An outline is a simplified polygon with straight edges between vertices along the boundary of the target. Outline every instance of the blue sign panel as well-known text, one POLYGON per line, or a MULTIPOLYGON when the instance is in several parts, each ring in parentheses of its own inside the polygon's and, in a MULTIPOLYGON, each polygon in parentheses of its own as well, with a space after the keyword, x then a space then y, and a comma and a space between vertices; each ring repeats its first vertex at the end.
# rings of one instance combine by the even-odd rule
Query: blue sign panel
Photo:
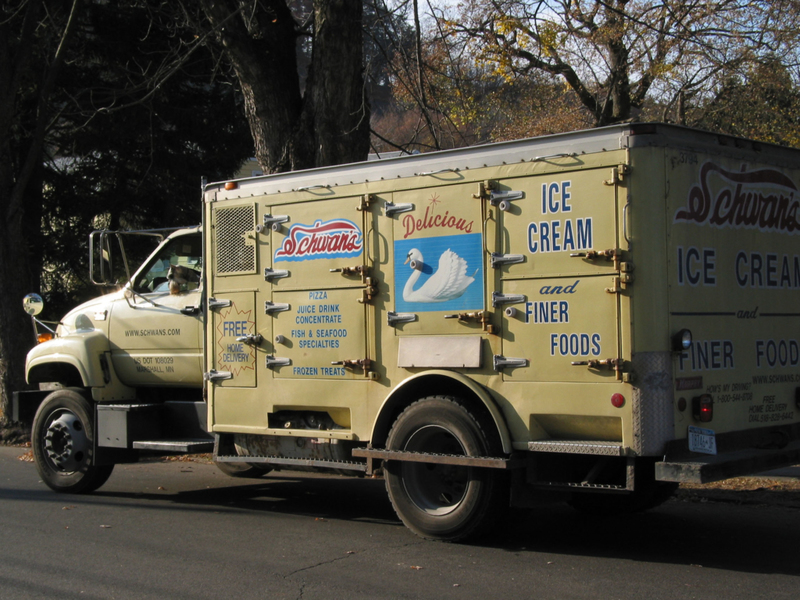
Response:
POLYGON ((484 310, 482 247, 481 233, 400 240, 394 242, 395 308, 397 312, 472 311, 484 310))

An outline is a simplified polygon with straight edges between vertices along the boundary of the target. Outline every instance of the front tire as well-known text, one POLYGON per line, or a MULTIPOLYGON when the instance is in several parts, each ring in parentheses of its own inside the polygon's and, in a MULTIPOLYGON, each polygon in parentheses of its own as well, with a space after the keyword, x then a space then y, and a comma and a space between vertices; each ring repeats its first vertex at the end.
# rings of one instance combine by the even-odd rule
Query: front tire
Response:
POLYGON ((37 470, 44 483, 54 491, 66 493, 86 493, 94 491, 105 483, 113 471, 113 465, 98 466, 93 464, 95 435, 92 405, 80 394, 71 389, 59 389, 47 396, 38 409, 33 421, 32 440, 33 451, 37 470))
MULTIPOLYGON (((388 460, 384 464, 386 488, 396 513, 408 528, 424 538, 445 541, 459 541, 482 533, 493 521, 499 511, 503 488, 501 475, 493 469, 388 460)), ((477 419, 453 397, 434 396, 417 401, 404 410, 393 425, 387 440, 387 449, 394 450, 439 454, 451 454, 477 457, 493 455, 498 450, 492 447, 486 433, 477 419)))

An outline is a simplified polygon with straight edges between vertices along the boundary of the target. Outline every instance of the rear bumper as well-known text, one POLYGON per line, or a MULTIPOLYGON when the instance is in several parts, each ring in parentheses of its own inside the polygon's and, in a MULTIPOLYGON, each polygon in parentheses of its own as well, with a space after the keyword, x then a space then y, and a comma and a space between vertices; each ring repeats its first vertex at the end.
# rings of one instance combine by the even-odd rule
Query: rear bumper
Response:
POLYGON ((687 452, 685 439, 671 443, 664 460, 655 463, 655 476, 657 480, 663 481, 687 483, 706 483, 734 477, 760 473, 771 470, 800 464, 800 425, 796 424, 789 426, 719 435, 717 441, 721 453, 715 455, 703 455, 687 452))

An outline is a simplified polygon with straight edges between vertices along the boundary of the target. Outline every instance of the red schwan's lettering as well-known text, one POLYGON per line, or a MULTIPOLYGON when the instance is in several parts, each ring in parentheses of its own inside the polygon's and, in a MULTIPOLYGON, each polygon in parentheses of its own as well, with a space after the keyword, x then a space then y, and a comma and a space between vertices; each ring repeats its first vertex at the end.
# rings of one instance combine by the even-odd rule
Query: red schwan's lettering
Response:
POLYGON ((317 221, 313 226, 301 224, 293 225, 290 230, 281 247, 275 252, 275 260, 296 261, 300 260, 357 256, 361 252, 363 245, 361 231, 354 223, 343 219, 339 219, 325 222, 317 221))
POLYGON ((800 203, 794 196, 798 189, 794 181, 779 171, 772 169, 762 169, 737 172, 727 170, 712 162, 707 162, 700 168, 700 183, 690 189, 687 205, 676 212, 675 221, 688 221, 720 227, 748 228, 785 233, 795 233, 800 231, 799 211, 800 203), (714 173, 728 184, 713 196, 708 183, 714 173))
POLYGON ((416 218, 411 214, 406 215, 403 219, 403 225, 405 228, 404 240, 419 230, 434 228, 456 229, 471 234, 474 221, 467 222, 464 218, 460 218, 450 215, 448 210, 442 214, 434 214, 430 206, 425 209, 425 214, 423 218, 416 218))

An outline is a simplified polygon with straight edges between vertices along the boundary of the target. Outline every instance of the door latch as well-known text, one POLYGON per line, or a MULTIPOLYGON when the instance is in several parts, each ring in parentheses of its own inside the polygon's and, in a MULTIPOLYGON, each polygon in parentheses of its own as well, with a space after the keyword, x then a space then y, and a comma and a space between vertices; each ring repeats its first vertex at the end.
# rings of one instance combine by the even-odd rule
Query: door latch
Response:
POLYGON ((263 336, 259 333, 257 334, 248 334, 244 336, 238 337, 236 339, 237 342, 242 342, 249 345, 256 346, 260 345, 263 341, 263 336))
POLYGON ((347 359, 336 361, 332 361, 330 365, 339 366, 343 366, 344 368, 357 369, 362 369, 365 377, 372 379, 376 379, 378 374, 370 370, 372 366, 372 361, 366 358, 364 359, 347 359))

